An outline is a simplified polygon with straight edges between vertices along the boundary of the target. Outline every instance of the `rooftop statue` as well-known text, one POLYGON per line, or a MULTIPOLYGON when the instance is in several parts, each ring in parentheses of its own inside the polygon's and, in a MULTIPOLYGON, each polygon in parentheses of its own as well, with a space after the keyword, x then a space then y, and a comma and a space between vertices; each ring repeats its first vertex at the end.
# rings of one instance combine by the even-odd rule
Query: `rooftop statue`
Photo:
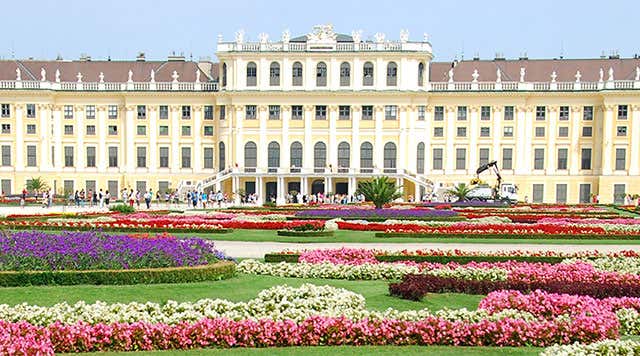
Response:
POLYGON ((337 35, 334 31, 333 27, 330 23, 325 25, 315 25, 312 32, 307 35, 308 41, 313 42, 327 42, 336 41, 337 35))
POLYGON ((41 81, 46 81, 46 70, 43 68, 41 68, 41 81))

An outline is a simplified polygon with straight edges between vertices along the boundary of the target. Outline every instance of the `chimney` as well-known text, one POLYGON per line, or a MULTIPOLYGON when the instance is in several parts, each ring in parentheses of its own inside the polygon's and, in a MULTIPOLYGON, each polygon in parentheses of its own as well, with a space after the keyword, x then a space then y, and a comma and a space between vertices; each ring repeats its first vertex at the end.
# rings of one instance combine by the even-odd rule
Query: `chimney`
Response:
POLYGON ((87 53, 81 53, 80 58, 79 56, 79 61, 91 61, 91 56, 86 54, 87 53))
POLYGON ((520 55, 519 60, 528 60, 528 56, 526 51, 524 52, 520 55))
POLYGON ((505 59, 504 54, 500 52, 497 52, 496 51, 495 56, 494 60, 497 61, 504 61, 505 59))
POLYGON ((139 62, 144 62, 146 60, 145 57, 145 53, 143 52, 139 52, 136 58, 136 61, 139 62))
POLYGON ((171 55, 169 55, 167 60, 171 62, 184 62, 185 60, 185 58, 183 54, 177 55, 175 51, 173 51, 171 55))

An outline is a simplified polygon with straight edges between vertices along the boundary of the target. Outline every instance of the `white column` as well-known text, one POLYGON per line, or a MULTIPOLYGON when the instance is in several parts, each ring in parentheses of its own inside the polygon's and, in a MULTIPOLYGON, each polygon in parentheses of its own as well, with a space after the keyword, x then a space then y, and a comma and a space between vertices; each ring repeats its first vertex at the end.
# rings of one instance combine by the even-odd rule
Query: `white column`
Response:
POLYGON ((361 106, 357 105, 352 107, 352 117, 351 152, 351 162, 350 166, 354 169, 355 172, 358 172, 360 167, 360 136, 359 128, 361 117, 361 106))
POLYGON ((307 192, 308 189, 307 186, 307 178, 305 177, 301 177, 300 180, 300 193, 303 195, 309 194, 307 192))
POLYGON ((552 105, 549 109, 549 113, 548 118, 549 122, 547 136, 547 148, 545 154, 545 158, 546 174, 551 175, 555 173, 557 167, 556 156, 556 136, 558 133, 557 122, 558 124, 558 107, 552 105))
POLYGON ((352 82, 352 86, 355 91, 361 90, 362 86, 363 76, 363 62, 358 58, 354 58, 353 61, 351 71, 352 82))
MULTIPOLYGON (((234 198, 234 203, 235 205, 239 205, 240 203, 240 195, 238 194, 237 193, 239 189, 239 177, 232 177, 232 191, 234 198)), ((219 190, 221 189, 216 189, 219 190)))
POLYGON ((430 174, 432 165, 432 152, 433 148, 431 144, 432 140, 432 134, 433 130, 432 125, 434 118, 434 110, 433 106, 429 105, 425 107, 425 123, 423 134, 425 145, 425 174, 430 174))
POLYGON ((85 127, 85 122, 84 118, 85 114, 83 106, 76 106, 75 108, 76 128, 75 132, 76 140, 76 147, 75 151, 76 157, 75 168, 76 166, 76 171, 84 171, 86 166, 86 158, 85 160, 86 148, 84 143, 85 127))
POLYGON ((257 204, 261 205, 266 201, 264 195, 264 190, 265 192, 263 185, 264 185, 262 177, 256 177, 256 191, 258 195, 257 204))
POLYGON ((284 179, 285 178, 279 177, 277 179, 277 191, 276 204, 281 205, 285 204, 286 200, 285 199, 285 193, 286 195, 284 184, 285 184, 284 179))
POLYGON ((357 179, 354 177, 350 177, 348 181, 348 195, 350 196, 354 196, 357 189, 357 179))
MULTIPOLYGON (((408 152, 408 134, 407 123, 409 114, 411 109, 405 105, 399 106, 399 135, 397 165, 396 165, 398 169, 409 169, 408 162, 409 160, 407 156, 411 157, 411 153, 408 152)), ((410 171, 415 172, 415 169, 410 171)), ((413 161, 415 162, 415 158, 413 161)))
POLYGON ((525 131, 527 126, 526 123, 527 110, 530 109, 526 107, 520 106, 517 107, 516 120, 516 140, 515 155, 516 159, 515 166, 515 173, 518 175, 524 175, 528 173, 529 168, 525 161, 526 149, 526 135, 527 135, 525 131))
POLYGON ((473 175, 477 167, 479 166, 478 154, 479 147, 478 149, 479 126, 479 112, 480 108, 477 106, 470 106, 470 117, 469 144, 468 148, 469 160, 469 164, 467 167, 467 174, 473 175))
POLYGON ((495 159, 498 163, 498 165, 502 170, 502 154, 500 146, 500 141, 502 137, 501 127, 501 123, 503 120, 503 114, 501 105, 492 107, 493 112, 492 119, 492 126, 491 130, 492 138, 492 151, 490 161, 495 159))
POLYGON ((456 107, 452 106, 446 106, 446 126, 445 135, 446 145, 444 155, 444 164, 445 174, 453 174, 455 166, 455 157, 454 140, 456 136, 455 123, 457 119, 456 114, 456 107))
POLYGON ((180 140, 181 132, 179 115, 180 107, 176 105, 171 105, 169 109, 170 109, 170 119, 171 141, 171 150, 170 165, 172 173, 177 173, 180 171, 181 163, 181 156, 180 158, 181 150, 179 144, 180 140))
POLYGON ((605 109, 604 114, 603 140, 602 169, 602 175, 612 175, 612 168, 611 161, 613 158, 613 126, 614 105, 607 105, 603 108, 605 109))
POLYGON ((400 158, 404 160, 404 164, 399 167, 401 168, 409 169, 408 170, 413 173, 417 173, 417 142, 422 141, 422 142, 427 141, 416 138, 415 125, 416 125, 418 113, 417 112, 417 106, 413 105, 408 107, 409 109, 407 116, 407 124, 408 128, 406 128, 402 136, 402 140, 407 142, 408 149, 408 154, 406 158, 402 158, 402 155, 400 158))
POLYGON ((525 115, 525 125, 524 130, 525 134, 524 136, 525 140, 524 161, 525 172, 530 172, 533 168, 533 147, 532 149, 534 130, 533 126, 535 111, 535 107, 529 107, 525 115))
POLYGON ((54 153, 54 160, 53 164, 54 168, 54 171, 61 171, 63 164, 62 159, 63 155, 62 142, 62 106, 57 105, 54 106, 53 117, 54 153))
POLYGON ((290 154, 289 131, 289 127, 291 115, 291 108, 289 105, 281 106, 282 118, 282 133, 281 137, 280 158, 280 166, 283 172, 289 173, 290 159, 290 154))
POLYGON ((149 136, 149 160, 148 165, 150 173, 156 173, 159 165, 157 156, 158 152, 157 141, 157 129, 158 111, 156 106, 147 106, 147 112, 149 119, 149 128, 148 132, 149 136))
POLYGON ((577 175, 580 167, 580 149, 579 142, 581 134, 580 128, 580 124, 583 118, 582 113, 582 107, 576 106, 572 106, 571 125, 571 142, 569 150, 569 174, 572 176, 577 175))
MULTIPOLYGON (((235 162, 228 162, 234 168, 236 164, 240 167, 244 167, 244 148, 243 127, 244 113, 245 107, 241 105, 234 105, 231 111, 236 116, 233 118, 229 118, 231 124, 235 118, 236 128, 232 130, 232 133, 229 138, 235 140, 235 162)), ((230 158, 232 157, 231 152, 227 153, 230 158)))
POLYGON ((261 169, 266 169, 268 165, 267 146, 268 148, 267 135, 267 123, 268 107, 261 104, 258 108, 259 130, 259 139, 257 144, 258 148, 257 156, 257 163, 258 171, 261 169))
POLYGON ((202 124, 203 118, 202 105, 196 105, 192 107, 192 111, 194 123, 194 132, 193 130, 194 138, 194 145, 193 152, 194 160, 193 165, 194 169, 193 171, 197 174, 202 172, 203 162, 203 156, 202 137, 203 131, 202 124))
POLYGON ((98 145, 96 149, 96 167, 99 172, 105 172, 107 168, 108 162, 108 155, 106 143, 108 133, 107 122, 107 106, 102 105, 97 107, 97 123, 96 132, 98 140, 98 145))
POLYGON ((383 129, 383 125, 384 107, 380 105, 376 105, 374 108, 375 130, 374 143, 374 158, 373 156, 374 167, 380 170, 382 170, 384 166, 384 156, 383 129))
POLYGON ((632 112, 631 129, 631 141, 630 154, 629 175, 640 175, 640 109, 640 105, 631 105, 632 112))
POLYGON ((39 125, 40 147, 40 157, 39 161, 40 171, 46 172, 51 170, 51 122, 50 124, 51 115, 50 111, 51 107, 50 105, 42 104, 38 106, 37 116, 38 114, 40 121, 39 125))
POLYGON ((305 122, 304 127, 304 135, 303 158, 303 167, 307 169, 312 172, 314 167, 313 150, 314 142, 312 142, 312 114, 313 106, 309 105, 304 105, 304 118, 305 122))
POLYGON ((327 163, 332 167, 332 171, 337 169, 337 144, 336 131, 338 111, 338 107, 335 105, 331 105, 328 107, 329 111, 329 132, 329 140, 327 150, 327 163))
POLYGON ((25 164, 24 153, 26 149, 24 143, 24 128, 25 106, 24 104, 18 104, 14 106, 15 110, 15 171, 24 171, 25 164))
POLYGON ((126 167, 126 173, 133 173, 135 170, 135 147, 134 143, 135 135, 135 121, 137 120, 136 115, 136 106, 132 105, 126 106, 125 123, 125 130, 124 134, 120 136, 124 138, 122 148, 121 147, 123 154, 121 159, 124 161, 120 164, 122 167, 126 167))

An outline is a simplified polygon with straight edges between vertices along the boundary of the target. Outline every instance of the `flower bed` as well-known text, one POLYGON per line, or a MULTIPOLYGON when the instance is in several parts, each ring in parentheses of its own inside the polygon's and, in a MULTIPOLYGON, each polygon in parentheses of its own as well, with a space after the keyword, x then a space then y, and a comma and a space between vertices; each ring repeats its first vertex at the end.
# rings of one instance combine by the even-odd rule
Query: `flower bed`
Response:
POLYGON ((277 233, 278 236, 299 237, 327 237, 334 236, 334 231, 321 230, 313 231, 305 231, 285 230, 278 230, 277 233))
POLYGON ((605 340, 589 344, 577 343, 569 345, 555 345, 547 348, 540 353, 540 356, 554 356, 587 355, 640 355, 640 342, 632 340, 605 340))
POLYGON ((422 208, 402 209, 376 209, 354 208, 348 209, 310 209, 298 211, 295 215, 295 218, 330 219, 334 219, 339 218, 347 220, 356 219, 360 219, 372 221, 383 221, 389 219, 428 220, 433 221, 441 220, 445 220, 449 221, 457 218, 457 213, 451 210, 439 210, 422 208))

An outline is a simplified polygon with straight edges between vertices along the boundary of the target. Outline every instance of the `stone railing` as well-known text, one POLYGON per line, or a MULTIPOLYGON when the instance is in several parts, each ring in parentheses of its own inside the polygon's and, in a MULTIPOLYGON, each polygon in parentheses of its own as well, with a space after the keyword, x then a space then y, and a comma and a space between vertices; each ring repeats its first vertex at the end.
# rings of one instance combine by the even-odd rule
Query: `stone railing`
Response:
POLYGON ((181 91, 210 92, 218 90, 218 83, 214 82, 202 82, 198 83, 192 82, 55 82, 43 81, 13 80, 0 81, 0 90, 5 89, 45 90, 66 91, 181 91))
POLYGON ((588 91, 611 90, 629 90, 640 89, 640 81, 628 80, 615 80, 611 81, 591 82, 454 82, 433 82, 427 83, 426 90, 435 92, 452 91, 456 92, 463 91, 588 91))
POLYGON ((428 42, 416 42, 387 41, 383 42, 361 42, 357 43, 351 42, 331 42, 318 44, 318 43, 282 42, 245 42, 241 43, 231 42, 221 42, 217 44, 217 52, 294 52, 317 51, 350 52, 363 51, 370 52, 374 51, 393 52, 432 52, 431 44, 428 42))

